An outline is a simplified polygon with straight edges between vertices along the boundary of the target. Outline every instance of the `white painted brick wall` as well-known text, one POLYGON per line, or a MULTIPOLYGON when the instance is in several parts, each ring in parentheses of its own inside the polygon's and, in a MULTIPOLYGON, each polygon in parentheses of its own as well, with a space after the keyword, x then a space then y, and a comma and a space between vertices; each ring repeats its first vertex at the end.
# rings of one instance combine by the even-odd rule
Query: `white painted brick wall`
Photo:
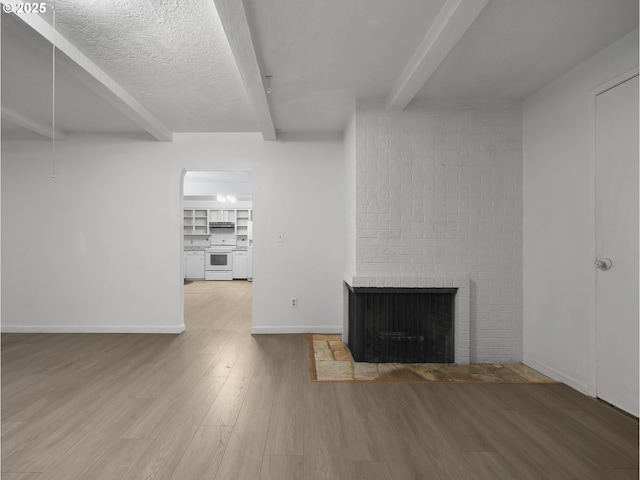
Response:
POLYGON ((355 107, 345 132, 344 141, 344 183, 343 187, 344 207, 345 262, 345 273, 349 275, 354 275, 356 266, 356 230, 356 142, 355 119, 355 107))
POLYGON ((403 112, 388 112, 379 99, 363 99, 356 102, 355 276, 411 276, 441 278, 464 276, 470 278, 470 358, 472 362, 521 362, 522 352, 522 130, 520 105, 509 102, 435 100, 418 105, 412 104, 403 112))

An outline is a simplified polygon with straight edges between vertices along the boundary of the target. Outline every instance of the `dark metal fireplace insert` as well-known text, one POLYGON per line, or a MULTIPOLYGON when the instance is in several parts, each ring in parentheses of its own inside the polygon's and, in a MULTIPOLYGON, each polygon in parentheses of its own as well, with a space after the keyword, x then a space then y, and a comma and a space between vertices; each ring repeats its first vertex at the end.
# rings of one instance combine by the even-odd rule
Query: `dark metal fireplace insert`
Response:
POLYGON ((454 363, 454 300, 457 288, 363 288, 349 286, 349 333, 348 344, 354 360, 377 363, 454 363))

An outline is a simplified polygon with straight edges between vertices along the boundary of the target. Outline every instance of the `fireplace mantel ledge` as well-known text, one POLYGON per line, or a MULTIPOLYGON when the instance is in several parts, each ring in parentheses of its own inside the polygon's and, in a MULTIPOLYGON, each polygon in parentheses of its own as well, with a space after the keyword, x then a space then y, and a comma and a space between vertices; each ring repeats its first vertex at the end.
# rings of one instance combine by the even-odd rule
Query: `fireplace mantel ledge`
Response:
POLYGON ((392 276, 370 275, 352 275, 344 274, 344 282, 352 288, 364 287, 379 288, 464 288, 469 288, 469 279, 465 276, 392 276))

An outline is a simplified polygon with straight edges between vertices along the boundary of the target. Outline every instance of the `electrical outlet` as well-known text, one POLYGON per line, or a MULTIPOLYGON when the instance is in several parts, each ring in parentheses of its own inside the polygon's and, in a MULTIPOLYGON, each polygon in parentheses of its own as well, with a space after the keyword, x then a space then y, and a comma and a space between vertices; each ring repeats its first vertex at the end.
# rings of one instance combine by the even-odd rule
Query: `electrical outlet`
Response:
POLYGON ((290 301, 290 307, 292 308, 296 308, 297 306, 297 298, 293 297, 292 297, 290 301))

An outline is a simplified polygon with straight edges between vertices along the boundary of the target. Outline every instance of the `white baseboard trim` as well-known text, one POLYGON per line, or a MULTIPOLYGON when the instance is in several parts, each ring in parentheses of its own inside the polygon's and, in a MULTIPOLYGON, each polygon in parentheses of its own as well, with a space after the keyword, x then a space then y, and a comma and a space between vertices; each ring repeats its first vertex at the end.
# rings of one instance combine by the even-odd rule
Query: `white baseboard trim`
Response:
POLYGON ((160 326, 48 326, 26 325, 13 326, 11 325, 1 325, 0 330, 3 333, 108 333, 112 334, 119 333, 144 334, 179 334, 185 332, 185 325, 172 327, 160 326))
POLYGON ((329 326, 323 325, 321 326, 315 325, 309 326, 269 326, 251 327, 251 334, 300 334, 309 333, 332 334, 342 334, 342 325, 337 325, 329 326))
POLYGON ((553 379, 563 383, 586 395, 590 396, 588 386, 560 372, 553 368, 535 360, 523 354, 523 363, 528 366, 553 379))

